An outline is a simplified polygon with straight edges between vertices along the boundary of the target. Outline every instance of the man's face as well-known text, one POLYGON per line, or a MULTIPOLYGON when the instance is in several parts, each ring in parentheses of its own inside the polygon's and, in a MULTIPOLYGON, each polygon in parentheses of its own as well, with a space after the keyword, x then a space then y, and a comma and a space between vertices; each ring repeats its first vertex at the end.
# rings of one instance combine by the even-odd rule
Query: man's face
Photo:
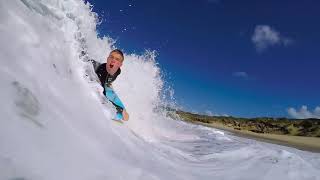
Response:
POLYGON ((119 68, 122 66, 123 58, 120 54, 116 52, 113 52, 108 56, 107 61, 106 67, 108 72, 109 73, 113 75, 118 69, 119 68))

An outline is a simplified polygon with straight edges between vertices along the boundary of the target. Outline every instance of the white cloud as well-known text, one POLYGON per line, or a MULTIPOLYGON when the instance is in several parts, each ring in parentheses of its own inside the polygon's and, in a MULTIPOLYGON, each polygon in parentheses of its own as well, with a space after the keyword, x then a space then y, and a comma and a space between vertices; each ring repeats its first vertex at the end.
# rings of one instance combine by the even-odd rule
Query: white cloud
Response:
POLYGON ((221 114, 213 113, 212 111, 208 110, 207 109, 204 113, 206 114, 204 115, 213 116, 218 116, 229 117, 229 115, 227 114, 221 114))
POLYGON ((199 112, 195 110, 191 110, 191 113, 194 114, 199 114, 199 112))
POLYGON ((244 78, 248 78, 248 74, 245 72, 234 72, 232 75, 235 77, 244 78))
POLYGON ((267 25, 256 25, 254 33, 251 39, 255 46, 258 52, 261 52, 267 49, 272 46, 279 45, 287 46, 291 44, 292 42, 292 40, 288 38, 282 36, 279 32, 267 25))
POLYGON ((213 111, 207 110, 205 111, 205 115, 212 116, 214 116, 214 113, 211 112, 213 111))
POLYGON ((289 115, 294 118, 300 119, 315 118, 320 119, 320 107, 318 106, 315 108, 313 112, 308 110, 308 107, 304 105, 298 110, 297 111, 294 107, 293 109, 292 107, 287 110, 289 115))

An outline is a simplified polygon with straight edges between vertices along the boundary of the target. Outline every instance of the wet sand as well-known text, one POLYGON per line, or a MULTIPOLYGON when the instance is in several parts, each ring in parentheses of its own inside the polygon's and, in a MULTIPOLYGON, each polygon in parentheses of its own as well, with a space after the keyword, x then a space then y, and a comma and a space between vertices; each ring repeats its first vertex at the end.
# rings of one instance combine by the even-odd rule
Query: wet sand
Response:
POLYGON ((260 141, 292 147, 302 150, 320 153, 320 138, 318 137, 305 137, 299 136, 279 135, 273 134, 255 133, 250 131, 242 130, 237 130, 232 127, 228 127, 217 123, 209 123, 211 124, 193 121, 191 123, 202 125, 209 127, 210 127, 227 131, 232 133, 237 136, 253 139, 260 141))

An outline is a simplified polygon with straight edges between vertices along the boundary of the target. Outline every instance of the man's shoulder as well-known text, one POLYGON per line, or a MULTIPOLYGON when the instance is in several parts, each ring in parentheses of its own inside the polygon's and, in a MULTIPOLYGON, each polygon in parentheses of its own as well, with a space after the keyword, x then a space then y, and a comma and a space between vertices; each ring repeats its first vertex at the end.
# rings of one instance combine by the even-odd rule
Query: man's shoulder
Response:
POLYGON ((105 72, 106 70, 105 66, 106 68, 106 63, 101 63, 103 64, 99 64, 95 69, 96 72, 105 72))
POLYGON ((106 63, 100 63, 97 67, 97 68, 101 68, 105 69, 106 65, 106 63))
POLYGON ((117 75, 118 76, 121 72, 121 68, 119 68, 116 73, 117 75))

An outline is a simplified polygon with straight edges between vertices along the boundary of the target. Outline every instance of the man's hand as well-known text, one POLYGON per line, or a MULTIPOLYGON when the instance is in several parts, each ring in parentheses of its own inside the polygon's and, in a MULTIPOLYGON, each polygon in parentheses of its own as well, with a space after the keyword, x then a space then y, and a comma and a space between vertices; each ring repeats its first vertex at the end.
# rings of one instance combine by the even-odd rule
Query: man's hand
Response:
POLYGON ((122 115, 123 115, 123 119, 124 121, 128 121, 129 119, 129 114, 125 111, 127 110, 123 110, 122 115))

